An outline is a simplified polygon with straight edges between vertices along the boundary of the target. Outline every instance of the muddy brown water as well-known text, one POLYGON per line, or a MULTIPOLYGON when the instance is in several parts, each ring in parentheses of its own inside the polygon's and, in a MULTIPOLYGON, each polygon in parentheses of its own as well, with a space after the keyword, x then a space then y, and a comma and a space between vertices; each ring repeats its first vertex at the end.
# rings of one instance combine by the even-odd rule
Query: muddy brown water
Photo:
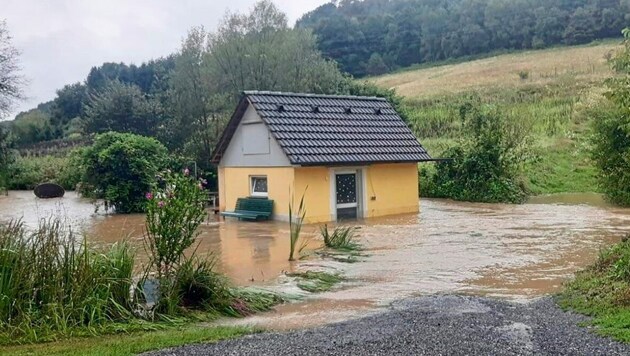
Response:
MULTIPOLYGON (((512 299, 522 301, 559 291, 563 283, 577 270, 594 261, 600 249, 618 241, 630 231, 630 210, 608 206, 598 194, 565 194, 532 198, 529 204, 519 205, 465 203, 442 200, 421 199, 421 214, 409 214, 359 221, 358 241, 366 248, 361 262, 352 264, 337 262, 314 255, 302 261, 291 263, 287 262, 289 249, 288 224, 273 222, 252 223, 224 220, 211 216, 201 229, 199 252, 216 256, 219 269, 239 285, 260 287, 287 292, 297 292, 295 281, 282 275, 288 271, 316 269, 343 273, 350 281, 333 291, 307 297, 305 301, 280 306, 274 312, 262 314, 236 322, 280 329, 312 326, 361 316, 378 310, 394 300, 417 295, 437 293, 462 293, 512 299)), ((96 211, 89 201, 69 193, 63 199, 39 200, 30 192, 10 192, 9 197, 0 197, 0 219, 22 218, 27 226, 35 226, 39 219, 55 215, 63 217, 77 230, 81 230, 90 241, 99 244, 110 244, 127 237, 138 246, 140 260, 144 259, 141 242, 143 219, 141 215, 109 215, 96 211)), ((316 226, 305 226, 303 235, 312 239, 308 249, 313 250, 321 246, 316 226)))

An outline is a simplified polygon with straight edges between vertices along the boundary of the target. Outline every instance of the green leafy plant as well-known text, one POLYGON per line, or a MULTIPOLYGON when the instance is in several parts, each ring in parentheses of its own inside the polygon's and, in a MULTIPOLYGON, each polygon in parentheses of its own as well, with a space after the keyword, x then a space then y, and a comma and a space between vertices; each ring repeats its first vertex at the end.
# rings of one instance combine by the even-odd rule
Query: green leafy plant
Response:
POLYGON ((357 228, 352 226, 337 226, 333 229, 332 233, 330 233, 327 225, 325 225, 320 227, 320 233, 324 240, 324 243, 326 247, 338 250, 356 250, 360 248, 359 244, 353 241, 357 228))
POLYGON ((199 233, 198 228, 207 215, 205 208, 207 200, 207 194, 203 188, 202 182, 194 180, 186 169, 184 175, 167 173, 163 176, 161 182, 150 191, 145 194, 147 205, 145 243, 151 259, 152 270, 156 273, 160 286, 160 309, 173 312, 174 308, 181 305, 182 300, 181 289, 178 285, 178 273, 195 270, 199 273, 208 276, 208 271, 212 269, 210 264, 190 264, 199 261, 193 257, 186 261, 184 253, 194 244, 199 233))
POLYGON ((625 29, 624 49, 615 57, 611 60, 613 68, 619 75, 607 80, 608 91, 605 95, 609 100, 591 111, 593 132, 592 139, 593 148, 592 155, 598 169, 600 186, 608 199, 613 203, 624 206, 630 206, 630 146, 630 34, 630 29, 625 29))
POLYGON ((7 178, 7 185, 9 189, 16 190, 31 190, 39 184, 49 182, 58 184, 67 190, 75 190, 83 176, 82 155, 82 149, 72 150, 67 156, 45 156, 17 157, 9 164, 7 178))
POLYGON ((528 144, 528 128, 515 125, 507 121, 500 111, 489 105, 482 105, 474 98, 460 107, 460 116, 466 135, 443 154, 451 160, 438 163, 434 172, 426 171, 420 173, 426 184, 422 188, 423 195, 467 201, 523 203, 528 196, 528 191, 521 177, 523 166, 529 157, 528 144))
MULTIPOLYGON (((294 261, 296 257, 294 257, 297 244, 298 240, 299 241, 302 228, 306 214, 306 209, 304 204, 305 192, 301 198, 297 210, 295 210, 294 204, 292 199, 289 205, 289 216, 290 238, 290 244, 289 261, 294 261)), ((303 244, 300 250, 304 249, 306 245, 303 244)))
POLYGON ((144 212, 147 206, 145 196, 155 184, 157 173, 164 169, 167 161, 167 149, 155 139, 131 134, 110 132, 96 136, 92 146, 85 148, 83 155, 83 164, 84 170, 81 182, 81 192, 87 196, 104 200, 106 210, 112 208, 118 213, 144 212))

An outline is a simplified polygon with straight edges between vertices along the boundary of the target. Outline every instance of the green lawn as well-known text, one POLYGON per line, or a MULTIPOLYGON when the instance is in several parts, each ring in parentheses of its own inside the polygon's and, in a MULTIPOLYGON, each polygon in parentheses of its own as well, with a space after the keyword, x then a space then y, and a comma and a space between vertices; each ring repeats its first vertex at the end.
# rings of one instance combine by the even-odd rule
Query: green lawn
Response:
POLYGON ((118 355, 133 355, 144 352, 189 344, 215 342, 221 340, 236 338, 257 331, 251 328, 235 327, 207 327, 196 325, 151 332, 144 332, 81 338, 73 338, 56 342, 5 347, 0 347, 0 354, 5 355, 90 355, 95 356, 118 355))

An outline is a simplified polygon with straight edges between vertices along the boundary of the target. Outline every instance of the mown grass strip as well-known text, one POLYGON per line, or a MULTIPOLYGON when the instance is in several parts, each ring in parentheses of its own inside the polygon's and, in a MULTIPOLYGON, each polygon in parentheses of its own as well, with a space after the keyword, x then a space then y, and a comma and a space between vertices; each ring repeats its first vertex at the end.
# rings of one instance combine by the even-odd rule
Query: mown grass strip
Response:
POLYGON ((172 347, 198 343, 207 343, 236 338, 259 330, 242 327, 205 327, 197 325, 192 325, 151 332, 142 332, 83 338, 71 338, 56 342, 5 347, 0 347, 0 355, 32 355, 105 356, 114 355, 119 356, 130 355, 172 347))

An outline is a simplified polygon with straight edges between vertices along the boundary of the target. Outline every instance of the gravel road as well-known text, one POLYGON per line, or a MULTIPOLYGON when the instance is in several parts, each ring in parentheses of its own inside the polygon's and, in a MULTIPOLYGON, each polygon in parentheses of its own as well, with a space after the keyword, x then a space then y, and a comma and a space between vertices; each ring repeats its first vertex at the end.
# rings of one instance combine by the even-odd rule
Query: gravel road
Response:
POLYGON ((295 331, 284 333, 264 333, 214 344, 193 345, 156 352, 150 355, 471 355, 630 355, 630 345, 626 345, 595 335, 588 328, 577 326, 587 318, 560 310, 549 297, 526 304, 514 304, 509 302, 477 297, 455 296, 428 296, 396 302, 383 313, 359 319, 308 330, 295 331))

